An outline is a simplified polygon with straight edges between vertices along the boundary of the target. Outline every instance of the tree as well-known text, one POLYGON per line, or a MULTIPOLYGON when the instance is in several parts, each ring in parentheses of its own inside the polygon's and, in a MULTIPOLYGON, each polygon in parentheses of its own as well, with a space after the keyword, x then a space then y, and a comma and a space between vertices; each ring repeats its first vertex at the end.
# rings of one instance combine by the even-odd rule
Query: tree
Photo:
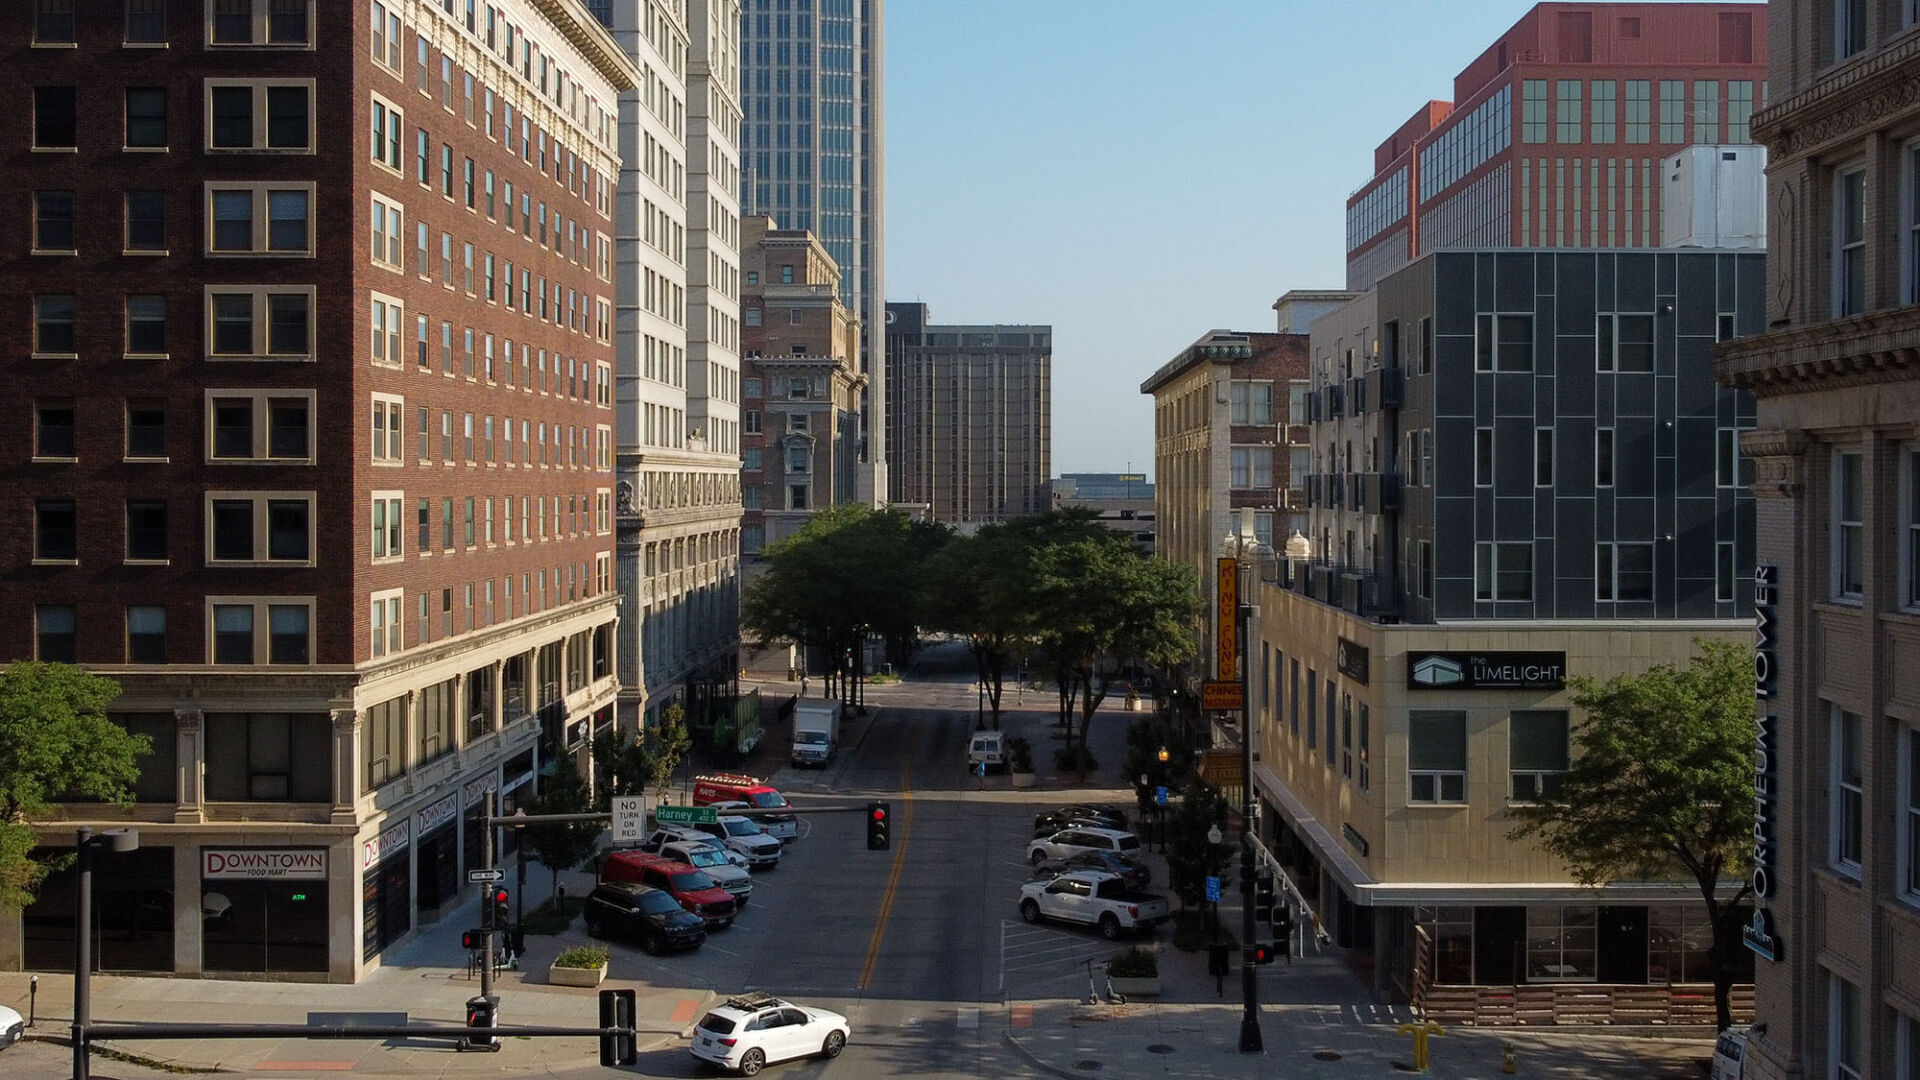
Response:
POLYGON ((1177 803, 1169 807, 1166 819, 1166 839, 1169 885, 1184 908, 1195 907, 1205 900, 1205 879, 1210 876, 1221 876, 1228 866, 1236 849, 1233 845, 1210 843, 1208 831, 1215 826, 1225 831, 1228 809, 1224 797, 1215 789, 1196 779, 1189 786, 1177 803))
MULTIPOLYGON (((594 853, 603 825, 595 821, 546 823, 524 826, 524 840, 536 860, 551 871, 550 895, 558 896, 558 873, 579 865, 594 853)), ((572 754, 563 752, 556 761, 554 771, 534 805, 533 814, 574 814, 591 812, 593 808, 589 790, 572 754)))
POLYGON ((1695 882, 1714 931, 1709 956, 1719 1028, 1729 1027, 1732 962, 1742 945, 1740 907, 1752 890, 1745 875, 1751 855, 1755 811, 1752 756, 1756 733, 1751 648, 1743 644, 1695 639, 1699 652, 1686 668, 1660 664, 1640 675, 1619 675, 1602 684, 1590 678, 1571 677, 1575 705, 1587 717, 1573 732, 1575 755, 1559 787, 1514 810, 1520 821, 1512 838, 1537 837, 1547 850, 1565 860, 1578 880, 1587 885, 1623 880, 1661 880, 1683 873, 1695 882))
POLYGON ((21 661, 0 668, 0 909, 18 910, 32 902, 34 890, 53 866, 28 857, 38 841, 26 822, 51 815, 55 801, 99 801, 130 807, 139 773, 138 758, 152 750, 149 738, 131 733, 107 717, 106 707, 121 694, 119 684, 75 666, 21 661))
POLYGON ((597 810, 610 811, 614 796, 644 796, 650 786, 656 791, 656 802, 664 802, 675 774, 692 745, 683 706, 675 704, 664 709, 654 727, 627 741, 596 741, 593 747, 593 759, 599 776, 597 810))
POLYGON ((977 665, 977 676, 984 687, 994 729, 999 729, 1005 672, 1010 659, 1025 652, 1035 640, 1031 597, 1031 547, 1027 538, 1005 523, 985 525, 972 537, 957 537, 930 555, 921 568, 920 609, 927 628, 965 636, 977 665))

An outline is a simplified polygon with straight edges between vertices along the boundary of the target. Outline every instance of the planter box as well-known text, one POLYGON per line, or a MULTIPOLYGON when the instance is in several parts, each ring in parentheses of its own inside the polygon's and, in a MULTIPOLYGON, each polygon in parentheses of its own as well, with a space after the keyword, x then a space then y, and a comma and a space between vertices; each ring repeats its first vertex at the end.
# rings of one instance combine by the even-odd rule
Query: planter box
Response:
POLYGON ((1161 991, 1160 977, 1130 977, 1114 976, 1110 978, 1112 990, 1116 993, 1130 997, 1139 996, 1158 996, 1161 991))
POLYGON ((1032 788, 1036 785, 1037 774, 1032 772, 1010 772, 1010 780, 1012 788, 1032 788))
POLYGON ((590 968, 563 967, 554 964, 549 970, 549 983, 553 985, 581 987, 596 987, 604 980, 607 969, 606 965, 590 968))

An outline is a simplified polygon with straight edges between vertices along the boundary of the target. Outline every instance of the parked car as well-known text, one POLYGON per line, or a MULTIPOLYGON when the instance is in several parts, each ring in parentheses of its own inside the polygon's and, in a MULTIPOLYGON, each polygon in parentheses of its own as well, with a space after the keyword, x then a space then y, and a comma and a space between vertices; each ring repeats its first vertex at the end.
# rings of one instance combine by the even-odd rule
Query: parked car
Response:
POLYGON ((612 853, 602 862, 600 882, 638 882, 669 893, 685 909, 715 926, 731 925, 739 905, 732 895, 720 887, 703 871, 663 856, 638 852, 622 851, 612 853))
POLYGON ((687 827, 714 839, 729 850, 742 856, 751 868, 756 869, 777 866, 782 854, 782 843, 768 834, 755 822, 745 817, 722 815, 716 822, 698 824, 687 827))
POLYGON ((1038 836, 1058 831, 1065 828, 1087 826, 1123 830, 1127 828, 1128 818, 1124 810, 1109 804, 1095 804, 1081 803, 1062 806, 1036 814, 1034 821, 1034 835, 1038 836))
POLYGON ((797 819, 789 802, 776 788, 756 778, 742 774, 718 773, 694 777, 692 801, 697 806, 739 803, 743 806, 730 808, 744 810, 770 834, 784 841, 797 837, 797 819))
POLYGON ((757 1075, 767 1063, 815 1055, 831 1059, 840 1055, 851 1032, 846 1017, 828 1010, 799 1006, 762 992, 733 997, 708 1012, 698 1023, 689 1050, 696 1059, 748 1076, 757 1075))
POLYGON ((797 818, 791 811, 770 813, 757 811, 748 803, 737 799, 707 804, 724 817, 729 816, 747 819, 758 825, 765 834, 778 840, 784 844, 798 838, 797 818))
POLYGON ((1170 910, 1165 898, 1130 888, 1123 879, 1115 875, 1092 871, 1072 871, 1049 881, 1031 881, 1022 886, 1019 907, 1023 919, 1031 924, 1044 918, 1097 926, 1103 937, 1112 940, 1127 932, 1149 930, 1170 918, 1170 910))
POLYGON ((638 846, 641 851, 658 852, 663 844, 675 842, 708 843, 716 847, 731 865, 743 870, 748 869, 749 863, 743 855, 728 849, 715 837, 692 826, 659 826, 638 846))
POLYGON ((1083 851, 1108 852, 1137 857, 1142 847, 1138 839, 1133 833, 1112 829, 1083 827, 1066 829, 1031 841, 1028 848, 1028 861, 1036 866, 1049 859, 1063 859, 1083 851))
POLYGON ((25 1025, 22 1016, 14 1009, 0 1005, 0 1050, 24 1039, 25 1025))
POLYGON ((585 903, 584 920, 588 934, 596 939, 615 935, 639 941, 647 953, 656 955, 670 950, 696 948, 705 941, 707 934, 705 919, 684 909, 671 894, 636 882, 607 882, 595 886, 585 903))
POLYGON ((664 841, 653 848, 653 853, 687 864, 705 872, 718 885, 732 895, 740 907, 746 906, 752 891, 751 875, 743 865, 735 865, 728 853, 711 838, 703 834, 695 834, 695 838, 677 838, 664 841))
POLYGON ((1151 885, 1152 874, 1150 867, 1137 859, 1114 852, 1094 851, 1082 851, 1063 859, 1049 859, 1036 866, 1034 880, 1049 880, 1062 874, 1080 870, 1088 870, 1114 874, 1122 878, 1131 888, 1142 889, 1151 885))
POLYGON ((1004 732, 981 730, 973 732, 970 741, 967 760, 970 769, 984 765, 987 770, 1003 769, 1007 763, 1007 757, 1004 732))

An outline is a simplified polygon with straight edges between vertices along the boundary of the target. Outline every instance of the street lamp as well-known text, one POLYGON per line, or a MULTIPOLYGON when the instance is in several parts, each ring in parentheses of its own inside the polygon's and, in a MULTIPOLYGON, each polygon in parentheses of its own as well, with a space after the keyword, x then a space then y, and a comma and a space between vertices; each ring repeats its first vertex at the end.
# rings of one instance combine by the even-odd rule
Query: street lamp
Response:
POLYGON ((91 826, 81 826, 77 831, 76 846, 77 850, 76 867, 77 880, 74 997, 72 1030, 73 1042, 73 1080, 89 1080, 90 975, 92 964, 92 870, 93 852, 96 845, 105 845, 117 853, 131 852, 139 848, 139 835, 136 830, 123 828, 106 830, 96 837, 91 826))
MULTIPOLYGON (((1277 561, 1272 547, 1242 530, 1224 538, 1220 551, 1223 575, 1229 561, 1238 572, 1238 601, 1235 606, 1238 648, 1237 661, 1240 688, 1241 812, 1242 819, 1240 888, 1242 903, 1242 971, 1243 1013, 1238 1049, 1244 1053, 1262 1052, 1263 1041, 1259 1025, 1255 971, 1255 873, 1250 672, 1252 655, 1249 634, 1256 580, 1270 582, 1277 578, 1277 561)), ((1289 557, 1296 548, 1291 539, 1287 544, 1289 557)), ((1220 671, 1222 680, 1231 676, 1232 672, 1220 671)))

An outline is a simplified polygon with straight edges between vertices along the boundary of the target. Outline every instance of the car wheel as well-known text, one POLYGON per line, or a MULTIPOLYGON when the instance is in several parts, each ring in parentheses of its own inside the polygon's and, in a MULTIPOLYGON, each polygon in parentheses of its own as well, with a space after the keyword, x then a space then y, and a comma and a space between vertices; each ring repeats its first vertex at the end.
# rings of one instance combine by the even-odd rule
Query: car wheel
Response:
POLYGON ((1037 902, 1031 899, 1024 899, 1021 903, 1019 909, 1023 920, 1029 923, 1036 923, 1040 921, 1041 915, 1037 902))
POLYGON ((1098 925, 1102 937, 1108 940, 1116 940, 1121 936, 1122 930, 1117 918, 1109 913, 1101 916, 1098 925))
POLYGON ((755 1048, 747 1051, 743 1056, 739 1065, 739 1073, 744 1076, 753 1076, 758 1074, 765 1065, 765 1056, 762 1050, 755 1048))
POLYGON ((657 956, 665 951, 665 943, 661 935, 656 932, 649 932, 643 937, 642 947, 647 954, 657 956))
POLYGON ((829 1033, 822 1047, 822 1056, 829 1059, 837 1058, 844 1048, 846 1039, 842 1032, 836 1030, 829 1033))
POLYGON ((597 916, 590 914, 585 917, 585 926, 588 933, 591 938, 599 939, 605 937, 605 930, 604 923, 597 916))
POLYGON ((1036 849, 1030 853, 1030 861, 1036 868, 1048 858, 1044 850, 1036 849))

